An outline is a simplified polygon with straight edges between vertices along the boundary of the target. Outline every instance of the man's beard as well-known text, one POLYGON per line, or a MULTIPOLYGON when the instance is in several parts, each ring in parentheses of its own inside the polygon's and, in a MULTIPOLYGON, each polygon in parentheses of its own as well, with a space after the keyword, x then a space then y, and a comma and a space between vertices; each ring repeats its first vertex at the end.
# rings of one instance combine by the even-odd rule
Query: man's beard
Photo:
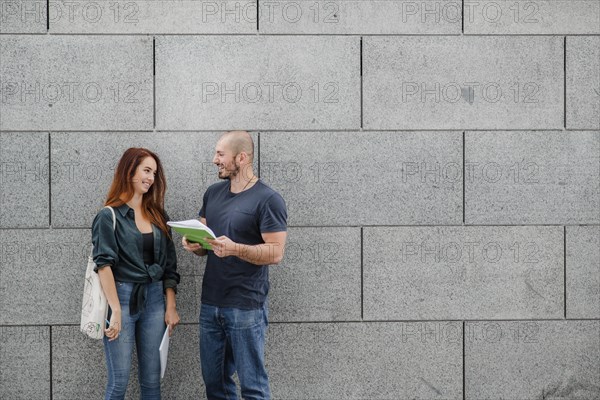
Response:
POLYGON ((223 172, 219 171, 218 175, 220 179, 226 180, 230 180, 230 181, 238 177, 240 171, 240 167, 237 165, 236 165, 234 170, 231 171, 224 168, 223 172), (230 173, 226 176, 222 176, 222 173, 225 173, 228 172, 230 173))

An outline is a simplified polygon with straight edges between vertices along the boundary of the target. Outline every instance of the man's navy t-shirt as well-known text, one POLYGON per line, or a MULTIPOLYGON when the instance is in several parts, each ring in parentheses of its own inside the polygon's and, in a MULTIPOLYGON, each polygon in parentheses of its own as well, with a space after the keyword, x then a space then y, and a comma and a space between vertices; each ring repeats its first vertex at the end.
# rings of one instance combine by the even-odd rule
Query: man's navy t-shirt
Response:
MULTIPOLYGON (((223 234, 236 243, 255 245, 264 243, 261 233, 287 231, 287 214, 285 202, 279 194, 259 180, 249 189, 236 194, 230 192, 230 182, 227 180, 210 186, 204 194, 203 203, 199 216, 206 218, 206 225, 211 228, 217 237, 223 234)), ((210 250, 203 280, 201 301, 206 304, 221 307, 230 307, 244 309, 256 309, 261 307, 265 301, 269 290, 268 267, 252 264, 234 256, 219 258, 210 250)))

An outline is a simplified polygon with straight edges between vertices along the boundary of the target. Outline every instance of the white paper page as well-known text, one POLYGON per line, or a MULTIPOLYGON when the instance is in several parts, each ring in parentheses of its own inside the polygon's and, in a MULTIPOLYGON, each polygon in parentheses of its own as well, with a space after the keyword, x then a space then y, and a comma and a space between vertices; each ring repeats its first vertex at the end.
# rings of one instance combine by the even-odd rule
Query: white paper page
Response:
POLYGON ((170 338, 168 333, 169 331, 169 327, 168 325, 163 336, 159 349, 161 368, 161 379, 163 379, 166 371, 167 362, 170 338))
POLYGON ((196 219, 191 219, 193 220, 177 221, 168 221, 167 224, 168 225, 172 227, 195 228, 203 229, 204 230, 210 233, 212 236, 216 238, 216 236, 212 230, 207 226, 203 224, 198 220, 196 219))

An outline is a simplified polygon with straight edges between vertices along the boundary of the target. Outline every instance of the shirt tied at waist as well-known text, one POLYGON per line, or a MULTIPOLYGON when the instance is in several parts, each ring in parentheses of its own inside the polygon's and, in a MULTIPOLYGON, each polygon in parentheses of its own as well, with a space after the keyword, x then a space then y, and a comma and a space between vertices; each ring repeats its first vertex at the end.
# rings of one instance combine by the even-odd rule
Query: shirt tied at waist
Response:
POLYGON ((146 294, 145 288, 146 284, 160 281, 164 272, 160 265, 155 263, 156 264, 147 265, 146 268, 148 273, 147 277, 143 281, 139 280, 130 280, 131 283, 134 283, 129 303, 129 311, 130 315, 134 315, 144 310, 145 306, 146 294))

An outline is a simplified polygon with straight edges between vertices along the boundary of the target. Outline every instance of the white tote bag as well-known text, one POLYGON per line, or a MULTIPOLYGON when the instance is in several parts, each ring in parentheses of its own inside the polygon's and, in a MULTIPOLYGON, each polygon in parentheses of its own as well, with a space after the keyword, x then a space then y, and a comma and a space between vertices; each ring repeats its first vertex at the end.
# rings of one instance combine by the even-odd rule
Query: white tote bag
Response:
MULTIPOLYGON (((98 273, 94 272, 96 265, 93 260, 93 246, 88 260, 85 278, 81 317, 80 330, 92 339, 102 339, 104 335, 104 327, 108 312, 108 303, 105 295, 102 289, 98 273)), ((106 206, 111 210, 113 217, 113 230, 116 230, 116 217, 112 207, 106 206)))

